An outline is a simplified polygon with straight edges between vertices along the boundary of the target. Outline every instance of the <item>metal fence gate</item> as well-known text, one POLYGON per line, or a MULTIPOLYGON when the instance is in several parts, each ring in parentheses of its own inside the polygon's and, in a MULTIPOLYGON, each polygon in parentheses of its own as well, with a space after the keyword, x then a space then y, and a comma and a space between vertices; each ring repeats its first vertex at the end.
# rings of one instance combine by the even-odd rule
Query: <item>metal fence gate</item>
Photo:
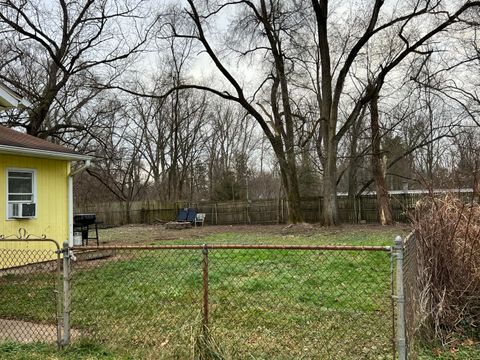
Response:
POLYGON ((402 334, 396 338, 395 315, 396 300, 404 300, 401 293, 394 295, 396 255, 392 247, 370 246, 220 245, 183 245, 68 248, 66 244, 61 250, 0 249, 0 261, 18 258, 36 260, 24 265, 4 267, 0 270, 0 319, 8 324, 0 340, 57 342, 61 346, 83 339, 104 346, 114 353, 126 354, 134 358, 206 358, 229 359, 260 358, 279 359, 303 358, 308 359, 391 359, 396 357, 395 346, 402 334))
POLYGON ((17 235, 6 237, 0 236, 0 342, 8 341, 22 343, 44 342, 62 344, 62 308, 63 298, 62 294, 61 257, 61 249, 56 241, 42 237, 29 236, 22 228, 17 235))

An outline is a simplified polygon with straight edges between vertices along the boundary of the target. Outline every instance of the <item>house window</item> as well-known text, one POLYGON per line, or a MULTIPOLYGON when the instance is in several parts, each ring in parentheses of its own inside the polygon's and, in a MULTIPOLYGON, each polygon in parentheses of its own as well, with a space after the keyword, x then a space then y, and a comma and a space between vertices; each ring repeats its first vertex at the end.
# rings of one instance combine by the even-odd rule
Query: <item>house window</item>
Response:
POLYGON ((24 169, 9 169, 7 173, 7 217, 8 219, 20 217, 34 217, 35 210, 31 209, 35 207, 35 205, 28 205, 35 203, 35 174, 34 170, 24 169))

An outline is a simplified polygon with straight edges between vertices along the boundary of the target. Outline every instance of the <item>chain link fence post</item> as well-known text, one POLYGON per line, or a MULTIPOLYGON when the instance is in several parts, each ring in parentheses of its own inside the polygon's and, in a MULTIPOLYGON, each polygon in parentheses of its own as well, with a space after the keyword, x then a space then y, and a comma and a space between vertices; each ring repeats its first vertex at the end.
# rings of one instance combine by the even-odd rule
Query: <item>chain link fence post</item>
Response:
POLYGON ((203 250, 202 248, 203 258, 203 326, 204 330, 207 330, 209 321, 209 290, 208 257, 208 248, 206 244, 203 244, 203 250))
POLYGON ((404 280, 403 272, 404 256, 404 242, 401 236, 397 236, 395 239, 395 246, 396 268, 396 287, 397 295, 396 293, 397 309, 397 336, 398 358, 400 360, 407 360, 406 343, 405 309, 404 280))
POLYGON ((72 256, 70 252, 68 240, 63 243, 63 340, 62 345, 64 346, 69 345, 70 341, 70 306, 71 302, 70 295, 70 260, 72 256))
POLYGON ((56 297, 56 337, 57 347, 60 349, 63 343, 62 338, 63 319, 62 314, 62 298, 63 300, 62 293, 62 266, 61 268, 62 261, 61 257, 63 253, 63 249, 61 249, 57 243, 56 258, 56 287, 55 291, 56 297))

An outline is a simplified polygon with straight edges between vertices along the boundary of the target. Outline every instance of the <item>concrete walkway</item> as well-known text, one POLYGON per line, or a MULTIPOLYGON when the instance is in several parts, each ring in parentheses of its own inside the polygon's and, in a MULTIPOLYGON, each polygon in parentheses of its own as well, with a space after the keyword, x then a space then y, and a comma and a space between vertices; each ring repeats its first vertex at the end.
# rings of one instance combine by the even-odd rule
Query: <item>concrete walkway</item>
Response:
MULTIPOLYGON (((57 330, 56 325, 40 324, 32 322, 17 320, 0 319, 0 341, 4 341, 8 340, 23 343, 44 342, 53 343, 57 342, 57 330)), ((73 340, 80 337, 80 331, 73 329, 71 331, 71 339, 73 340)))

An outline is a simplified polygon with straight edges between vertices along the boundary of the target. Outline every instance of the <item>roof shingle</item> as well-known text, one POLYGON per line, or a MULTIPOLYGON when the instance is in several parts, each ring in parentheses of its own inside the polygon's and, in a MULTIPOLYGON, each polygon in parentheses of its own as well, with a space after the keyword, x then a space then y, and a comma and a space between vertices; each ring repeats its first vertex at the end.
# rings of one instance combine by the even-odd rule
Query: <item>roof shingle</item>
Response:
POLYGON ((36 150, 48 151, 67 154, 82 155, 76 151, 60 145, 52 143, 46 140, 35 137, 27 134, 21 133, 12 129, 0 125, 0 145, 6 146, 17 147, 36 150))

